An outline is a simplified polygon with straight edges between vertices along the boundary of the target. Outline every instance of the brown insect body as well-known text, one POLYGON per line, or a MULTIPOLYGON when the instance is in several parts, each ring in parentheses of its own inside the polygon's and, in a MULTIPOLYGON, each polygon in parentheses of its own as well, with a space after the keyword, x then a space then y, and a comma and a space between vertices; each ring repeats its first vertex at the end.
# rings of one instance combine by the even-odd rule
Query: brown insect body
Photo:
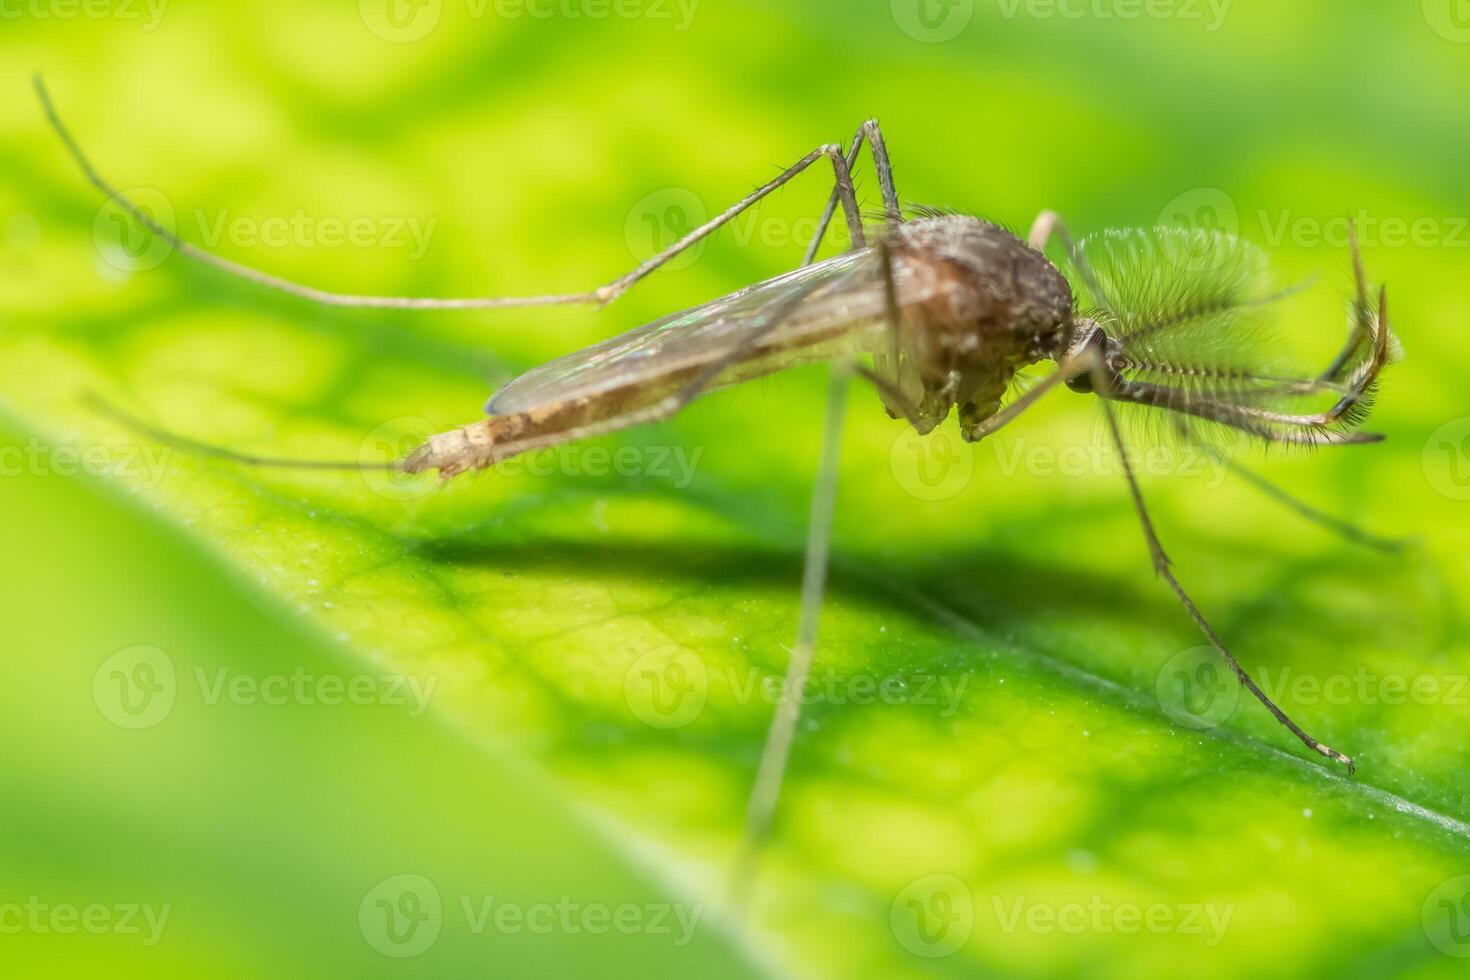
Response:
MULTIPOLYGON (((931 432, 958 405, 963 435, 971 439, 976 425, 997 411, 1018 370, 1045 358, 1059 359, 1066 348, 1073 312, 1073 292, 1061 272, 1039 251, 1006 229, 974 217, 948 215, 905 222, 893 229, 886 245, 911 278, 910 291, 925 298, 901 308, 897 335, 872 343, 880 334, 844 324, 838 330, 802 336, 799 341, 770 340, 722 377, 721 384, 744 380, 829 355, 833 335, 867 338, 879 370, 919 413, 912 421, 921 433, 931 432)), ((435 436, 404 462, 410 473, 434 469, 446 478, 508 459, 528 445, 542 445, 582 427, 608 422, 640 410, 698 375, 697 366, 672 369, 656 383, 620 385, 524 410, 499 414, 435 436)), ((889 405, 890 415, 902 416, 896 406, 889 405)), ((855 318, 881 323, 872 315, 855 318)))
POLYGON ((893 383, 919 411, 915 428, 927 433, 946 418, 952 406, 959 406, 962 434, 971 437, 977 423, 997 412, 1018 370, 1045 358, 1059 360, 1066 347, 1073 314, 1073 292, 1061 272, 1039 251, 1004 228, 973 217, 948 216, 905 223, 895 228, 891 245, 895 255, 942 281, 944 288, 932 290, 932 298, 904 310, 898 342, 899 363, 893 383))

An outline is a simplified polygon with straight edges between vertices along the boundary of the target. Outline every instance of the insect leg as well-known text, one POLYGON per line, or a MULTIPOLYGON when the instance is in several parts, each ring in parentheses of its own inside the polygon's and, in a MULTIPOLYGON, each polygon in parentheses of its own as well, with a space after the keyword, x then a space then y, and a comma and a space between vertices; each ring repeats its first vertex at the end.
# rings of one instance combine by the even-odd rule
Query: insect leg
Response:
POLYGON ((817 477, 812 491, 796 643, 790 653, 781 702, 771 723, 748 804, 743 839, 731 883, 732 898, 737 907, 742 904, 761 849, 770 832, 801 711, 801 696, 815 655, 820 615, 827 579, 839 473, 840 452, 848 382, 853 365, 840 362, 832 366, 817 477))
POLYGON ((1044 252, 1050 240, 1054 235, 1061 240, 1069 259, 1091 295, 1093 301, 1106 309, 1112 310, 1112 305, 1083 252, 1077 248, 1062 218, 1057 211, 1047 210, 1038 215, 1028 235, 1028 242, 1035 249, 1044 252))
MULTIPOLYGON (((1346 347, 1318 379, 1281 385, 1277 393, 1305 393, 1330 390, 1340 393, 1337 402, 1328 410, 1316 413, 1294 413, 1273 411, 1223 398, 1217 399, 1156 384, 1133 382, 1115 383, 1112 397, 1192 415, 1241 429, 1268 440, 1308 444, 1334 444, 1378 441, 1382 436, 1329 429, 1334 423, 1349 427, 1371 407, 1378 378, 1395 353, 1385 287, 1378 288, 1376 308, 1371 300, 1354 226, 1349 222, 1356 287, 1353 311, 1354 329, 1346 347)), ((1131 335, 1135 342, 1141 332, 1131 335)))
MULTIPOLYGON (((846 158, 849 171, 855 166, 864 142, 871 144, 887 221, 892 224, 902 223, 901 208, 895 187, 892 169, 885 142, 876 119, 870 119, 862 124, 852 142, 846 158)), ((803 264, 810 264, 814 259, 834 215, 839 201, 838 189, 834 189, 824 210, 811 243, 808 248, 803 264)))
POLYGON ((1341 414, 1325 413, 1309 416, 1269 412, 1255 407, 1202 397, 1180 389, 1148 383, 1133 382, 1115 378, 1105 398, 1158 408, 1203 419, 1243 431, 1266 441, 1308 446, 1360 444, 1382 441, 1383 436, 1373 433, 1337 430, 1326 427, 1341 414))
POLYGON ((395 463, 372 464, 359 461, 335 460, 307 460, 267 456, 237 451, 228 447, 199 441, 155 426, 128 412, 95 394, 89 394, 83 401, 97 412, 142 435, 192 455, 224 460, 239 465, 262 468, 352 472, 379 471, 395 472, 401 468, 395 463))
POLYGON ((1345 347, 1321 376, 1321 380, 1328 381, 1337 380, 1350 363, 1355 352, 1364 340, 1373 337, 1372 308, 1370 304, 1366 273, 1362 258, 1355 220, 1348 218, 1348 230, 1355 284, 1354 309, 1354 329, 1345 347))
POLYGON ((864 241, 861 219, 847 161, 838 146, 829 144, 815 150, 711 220, 624 275, 599 288, 585 292, 522 297, 438 298, 357 295, 332 292, 300 284, 213 254, 178 237, 174 232, 161 226, 100 175, 62 122, 39 76, 34 84, 48 121, 89 182, 130 214, 137 223, 188 257, 239 278, 319 304, 344 307, 436 310, 509 308, 581 304, 606 304, 686 249, 694 245, 825 157, 831 161, 837 183, 832 198, 841 201, 854 242, 861 247, 864 241))
POLYGON ((886 335, 889 347, 884 355, 875 355, 875 370, 860 364, 853 364, 853 372, 870 382, 879 394, 891 417, 904 417, 919 434, 931 432, 940 420, 927 412, 903 390, 904 363, 900 342, 902 325, 890 247, 886 239, 880 238, 875 246, 884 278, 886 335))
POLYGON ((1313 522, 1351 542, 1387 553, 1397 553, 1404 549, 1407 542, 1401 539, 1385 538, 1342 519, 1328 514, 1301 500, 1254 471, 1230 460, 1227 455, 1212 447, 1206 446, 1203 451, 1228 471, 1236 473, 1263 493, 1295 512, 1306 520, 1313 522))
MULTIPOLYGON (((1109 399, 1103 397, 1102 402, 1111 438, 1128 485, 1156 573, 1167 583, 1203 635, 1236 675, 1242 685, 1254 695, 1273 715, 1278 721, 1314 751, 1325 757, 1344 764, 1350 775, 1356 766, 1351 758, 1316 740, 1302 729, 1262 691, 1229 650, 1173 574, 1172 564, 1157 535, 1129 460, 1114 410, 1109 399)), ((1095 360, 1092 368, 1095 391, 1106 391, 1109 380, 1100 362, 1095 360)))
POLYGON ((963 433, 968 441, 978 441, 1003 427, 1057 386, 1099 368, 1098 358, 1090 350, 1065 362, 1055 371, 1016 398, 997 413, 981 421, 973 428, 963 433))
POLYGON ((307 470, 367 471, 383 470, 418 473, 435 468, 445 479, 472 469, 484 468, 515 455, 602 435, 638 425, 663 421, 677 414, 708 388, 721 374, 744 359, 762 338, 782 325, 786 313, 804 299, 809 291, 802 291, 787 299, 769 321, 707 367, 689 383, 654 404, 621 415, 521 439, 503 440, 495 436, 495 426, 506 417, 494 417, 435 435, 399 462, 378 464, 331 460, 294 459, 250 454, 192 439, 151 425, 94 395, 88 399, 93 408, 140 433, 186 452, 253 467, 307 470))
MULTIPOLYGON (((909 400, 874 372, 849 360, 833 365, 818 470, 812 493, 796 643, 788 662, 782 700, 772 720, 748 804, 742 844, 731 881, 732 900, 738 909, 742 904, 762 848, 770 832, 801 711, 800 695, 815 655, 820 614, 826 586, 838 483, 841 443, 849 375, 856 372, 872 381, 889 404, 900 409, 918 429, 924 425, 909 400)), ((872 135, 879 173, 891 220, 900 220, 886 152, 875 120, 865 124, 854 143, 849 159, 854 160, 865 134, 872 135)), ((887 241, 881 238, 878 243, 885 279, 886 316, 891 340, 890 355, 897 370, 899 315, 896 286, 887 241)), ((810 264, 833 211, 831 200, 803 265, 810 264)))

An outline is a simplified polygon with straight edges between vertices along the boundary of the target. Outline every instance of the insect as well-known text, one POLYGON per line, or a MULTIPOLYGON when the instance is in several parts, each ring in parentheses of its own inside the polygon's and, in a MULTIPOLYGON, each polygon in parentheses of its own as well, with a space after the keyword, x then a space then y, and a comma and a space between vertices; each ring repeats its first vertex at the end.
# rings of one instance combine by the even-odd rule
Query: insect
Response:
MULTIPOLYGON (((1296 373, 1273 364, 1274 347, 1259 321, 1288 290, 1265 288, 1260 254, 1230 235, 1183 230, 1108 233, 1075 243, 1057 214, 1044 211, 1024 238, 978 217, 901 206, 885 141, 876 121, 864 122, 846 149, 831 143, 814 150, 720 214, 613 282, 588 292, 513 298, 425 298, 343 295, 294 283, 205 252, 157 224, 98 174, 65 128, 38 78, 37 90, 51 124, 89 181, 147 228, 193 259, 270 288, 325 305, 406 309, 499 309, 607 303, 810 168, 826 162, 835 182, 801 268, 550 362, 513 380, 491 397, 484 418, 435 436, 394 465, 405 472, 436 471, 444 477, 488 467, 517 454, 669 418, 705 393, 802 363, 833 363, 824 438, 813 495, 797 634, 784 691, 801 691, 813 659, 830 545, 844 398, 852 378, 869 383, 889 415, 927 434, 956 411, 962 438, 973 442, 994 433, 1059 386, 1098 400, 1155 569, 1241 684, 1310 749, 1353 770, 1353 759, 1308 735, 1256 685, 1181 586, 1155 530, 1128 458, 1120 415, 1126 410, 1162 421, 1166 435, 1212 445, 1223 433, 1261 442, 1312 446, 1369 443, 1381 438, 1356 429, 1372 405, 1380 373, 1396 354, 1384 289, 1370 290, 1354 233, 1351 252, 1355 281, 1347 343, 1321 373, 1296 373), (859 208, 851 174, 865 146, 876 170, 884 210, 870 226, 859 208), (853 243, 850 250, 818 263, 816 253, 839 209, 853 243), (1018 395, 1010 395, 1023 367, 1052 361, 1053 371, 1018 395), (1054 238, 1066 252, 1071 278, 1045 252, 1054 238)), ((799 700, 789 695, 776 709, 749 802, 746 841, 751 846, 768 832, 798 722, 799 700)), ((361 464, 270 459, 192 442, 132 420, 136 426, 195 449, 246 464, 361 469, 361 464)), ((1306 515, 1370 544, 1387 544, 1310 508, 1247 472, 1247 476, 1306 515)))

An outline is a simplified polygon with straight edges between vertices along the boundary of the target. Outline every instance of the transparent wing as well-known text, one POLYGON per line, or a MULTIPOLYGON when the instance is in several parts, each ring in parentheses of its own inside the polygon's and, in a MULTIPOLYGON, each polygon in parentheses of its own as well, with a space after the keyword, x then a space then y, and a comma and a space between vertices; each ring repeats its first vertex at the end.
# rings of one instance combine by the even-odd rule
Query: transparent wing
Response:
MULTIPOLYGON (((524 412, 549 404, 621 392, 629 405, 652 402, 722 359, 739 358, 710 385, 717 387, 843 353, 870 351, 884 321, 886 302, 880 259, 875 249, 855 251, 766 281, 692 309, 671 315, 536 368, 505 384, 485 407, 492 416, 524 412)), ((893 257, 899 307, 931 300, 945 287, 927 266, 893 257)))

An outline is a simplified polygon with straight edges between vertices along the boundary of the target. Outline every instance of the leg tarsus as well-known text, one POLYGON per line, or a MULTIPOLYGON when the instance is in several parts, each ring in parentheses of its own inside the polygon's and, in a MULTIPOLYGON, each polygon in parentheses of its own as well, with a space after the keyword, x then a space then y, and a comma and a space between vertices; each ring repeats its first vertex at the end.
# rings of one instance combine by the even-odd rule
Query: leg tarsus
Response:
MULTIPOLYGON (((1267 708, 1279 722, 1316 753, 1343 764, 1351 775, 1355 770, 1355 764, 1350 757, 1320 742, 1305 732, 1259 687, 1232 654, 1173 574, 1170 561, 1164 550, 1148 512, 1135 474, 1129 460, 1113 407, 1107 398, 1101 398, 1111 439, 1129 488, 1156 571, 1167 583, 1203 635, 1236 675, 1241 684, 1267 708)), ((1098 391, 1105 391, 1108 380, 1099 361, 1093 365, 1094 385, 1098 391)))

